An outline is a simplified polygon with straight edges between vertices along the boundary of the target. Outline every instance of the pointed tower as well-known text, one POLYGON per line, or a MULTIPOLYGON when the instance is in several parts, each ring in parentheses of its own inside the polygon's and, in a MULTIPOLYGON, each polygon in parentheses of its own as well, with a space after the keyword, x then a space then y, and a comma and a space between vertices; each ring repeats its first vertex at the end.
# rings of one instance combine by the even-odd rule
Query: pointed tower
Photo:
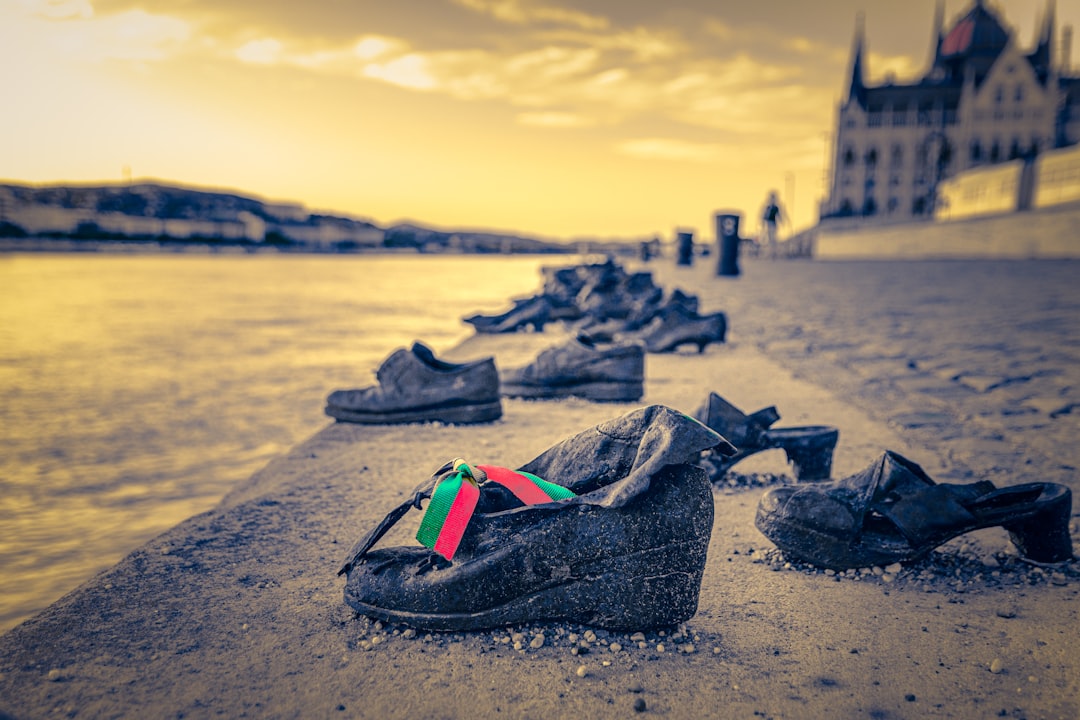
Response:
POLYGON ((929 70, 927 74, 933 77, 935 68, 939 68, 941 63, 941 46, 943 39, 943 31, 942 31, 944 11, 944 0, 936 0, 931 37, 931 51, 929 61, 929 70))
POLYGON ((846 97, 848 104, 856 102, 862 107, 866 108, 866 88, 863 67, 864 33, 864 19, 861 12, 856 17, 856 24, 850 64, 850 72, 846 97))
POLYGON ((1053 0, 1048 0, 1047 7, 1035 48, 1029 56, 1036 73, 1043 79, 1049 71, 1053 62, 1054 54, 1055 16, 1055 5, 1053 0))

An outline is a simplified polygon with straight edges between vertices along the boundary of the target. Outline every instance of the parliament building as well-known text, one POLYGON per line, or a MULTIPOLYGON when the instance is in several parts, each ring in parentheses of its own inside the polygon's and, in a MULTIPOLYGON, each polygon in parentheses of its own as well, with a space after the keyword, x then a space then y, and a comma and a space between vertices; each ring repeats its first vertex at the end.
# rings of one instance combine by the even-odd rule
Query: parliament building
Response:
POLYGON ((897 83, 893 77, 876 86, 866 84, 866 43, 861 20, 856 27, 846 88, 837 112, 829 185, 820 209, 821 219, 859 218, 859 223, 891 223, 933 218, 941 183, 968 170, 1017 160, 1032 162, 1042 153, 1080 142, 1080 79, 1070 74, 1071 28, 1066 27, 1058 40, 1052 0, 1046 6, 1031 45, 1020 47, 1014 33, 988 0, 976 0, 945 28, 940 0, 933 23, 928 67, 922 77, 910 83, 897 83))

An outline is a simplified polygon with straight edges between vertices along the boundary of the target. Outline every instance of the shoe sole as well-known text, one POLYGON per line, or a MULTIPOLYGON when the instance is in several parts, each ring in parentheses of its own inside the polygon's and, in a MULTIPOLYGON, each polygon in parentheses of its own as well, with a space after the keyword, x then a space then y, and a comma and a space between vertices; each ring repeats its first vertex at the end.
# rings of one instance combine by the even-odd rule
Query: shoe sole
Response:
POLYGON ((596 381, 562 385, 538 385, 502 384, 501 391, 504 396, 528 399, 553 399, 575 397, 596 401, 615 402, 631 402, 640 400, 644 393, 644 381, 619 382, 605 381, 596 381))
POLYGON ((705 557, 672 567, 672 557, 693 557, 701 552, 698 544, 685 541, 605 560, 601 572, 595 575, 587 570, 577 571, 581 578, 542 589, 499 606, 474 613, 425 613, 387 609, 367 604, 356 598, 348 584, 345 590, 345 602, 359 613, 386 622, 406 624, 419 629, 438 631, 472 631, 519 624, 563 620, 615 630, 624 630, 675 625, 690 619, 696 613, 705 557), (642 605, 647 605, 664 615, 642 616, 642 605))
POLYGON ((326 414, 340 421, 374 425, 425 422, 441 422, 451 424, 473 424, 494 421, 502 416, 501 400, 487 403, 415 409, 381 413, 368 413, 354 411, 328 404, 325 410, 326 414))

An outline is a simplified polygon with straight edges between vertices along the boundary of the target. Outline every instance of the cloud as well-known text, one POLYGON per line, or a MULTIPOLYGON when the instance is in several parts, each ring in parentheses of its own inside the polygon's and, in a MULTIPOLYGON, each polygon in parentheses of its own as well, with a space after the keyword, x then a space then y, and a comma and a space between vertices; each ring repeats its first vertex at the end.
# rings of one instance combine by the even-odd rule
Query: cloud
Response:
POLYGON ((622 154, 641 159, 655 159, 685 162, 711 163, 721 159, 726 149, 723 145, 716 143, 699 143, 669 138, 643 138, 624 141, 616 145, 616 151, 622 154))
POLYGON ((353 55, 362 60, 372 60, 378 57, 401 51, 408 46, 400 39, 374 35, 367 35, 359 38, 353 46, 353 55))
POLYGON ((479 13, 488 15, 502 22, 517 25, 529 25, 539 23, 546 23, 576 27, 587 30, 600 30, 608 28, 609 22, 606 18, 562 7, 532 3, 527 0, 453 0, 456 4, 479 13))
POLYGON ((519 113, 516 118, 518 123, 524 125, 544 127, 563 128, 586 127, 598 124, 596 119, 576 113, 553 111, 545 112, 531 112, 519 113))
POLYGON ((280 41, 272 38, 264 38, 246 43, 235 51, 235 56, 243 62, 252 64, 269 65, 277 63, 281 57, 282 45, 280 41))
POLYGON ((75 18, 86 19, 93 17, 93 8, 89 0, 19 0, 20 4, 28 14, 54 20, 66 20, 75 18))
POLYGON ((438 80, 432 75, 427 57, 418 53, 410 53, 382 63, 372 63, 364 66, 362 72, 365 77, 381 80, 388 83, 402 87, 417 90, 429 91, 437 88, 439 84, 438 80))

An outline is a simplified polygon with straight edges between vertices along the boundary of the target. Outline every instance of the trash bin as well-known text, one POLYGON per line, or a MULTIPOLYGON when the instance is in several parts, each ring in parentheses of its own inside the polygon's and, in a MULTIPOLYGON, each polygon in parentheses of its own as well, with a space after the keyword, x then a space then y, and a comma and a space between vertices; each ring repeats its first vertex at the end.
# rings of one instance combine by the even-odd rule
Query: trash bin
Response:
POLYGON ((719 247, 719 259, 717 269, 717 276, 738 276, 740 272, 738 264, 738 257, 740 240, 739 233, 739 222, 741 216, 737 213, 716 213, 715 217, 716 223, 716 235, 719 247))
POLYGON ((693 232, 689 231, 677 231, 677 265, 684 266, 689 266, 693 265, 694 248, 693 237, 693 232))

